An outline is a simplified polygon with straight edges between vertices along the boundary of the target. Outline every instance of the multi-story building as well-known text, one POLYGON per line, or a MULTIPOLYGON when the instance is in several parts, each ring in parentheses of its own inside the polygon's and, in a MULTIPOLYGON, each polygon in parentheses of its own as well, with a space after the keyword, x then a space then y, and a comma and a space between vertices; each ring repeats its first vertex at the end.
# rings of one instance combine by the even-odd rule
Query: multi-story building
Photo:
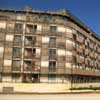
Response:
POLYGON ((60 84, 60 89, 62 88, 63 91, 63 84, 67 88, 71 87, 69 86, 74 86, 74 84, 81 84, 81 85, 86 83, 87 87, 91 83, 92 85, 100 82, 100 37, 95 34, 92 30, 85 25, 68 11, 41 11, 29 9, 21 10, 17 10, 9 9, 11 10, 0 9, 0 83, 2 88, 1 90, 5 89, 5 87, 11 87, 16 88, 16 84, 21 83, 19 84, 24 85, 30 83, 30 85, 36 84, 40 84, 40 85, 45 83, 48 88, 49 88, 50 83, 55 84, 55 87, 60 84))

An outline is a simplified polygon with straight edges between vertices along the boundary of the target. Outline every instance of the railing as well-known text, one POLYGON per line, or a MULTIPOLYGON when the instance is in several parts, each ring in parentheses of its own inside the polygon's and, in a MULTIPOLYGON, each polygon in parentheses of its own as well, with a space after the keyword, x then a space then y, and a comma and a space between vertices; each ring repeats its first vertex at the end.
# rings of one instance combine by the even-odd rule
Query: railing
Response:
POLYGON ((12 72, 12 70, 11 66, 4 66, 3 68, 3 72, 12 72))
POLYGON ((83 49, 81 48, 76 48, 77 52, 82 53, 83 53, 83 49))
POLYGON ((13 67, 12 71, 16 71, 20 72, 21 71, 21 67, 13 67))
POLYGON ((76 39, 79 43, 83 44, 84 42, 84 40, 78 37, 76 39))
POLYGON ((75 50, 75 46, 70 43, 67 43, 66 45, 66 49, 71 51, 74 50, 75 50))
POLYGON ((49 30, 44 30, 43 34, 46 34, 50 36, 64 36, 65 32, 52 31, 48 29, 49 30))
POLYGON ((27 32, 26 30, 25 34, 27 35, 30 35, 41 34, 42 31, 39 31, 35 30, 37 31, 33 31, 27 32))
POLYGON ((73 34, 71 33, 66 33, 66 38, 71 39, 73 39, 73 34))
POLYGON ((66 58, 66 62, 75 62, 75 57, 71 56, 67 56, 66 58))
POLYGON ((77 62, 79 63, 83 63, 84 61, 84 57, 77 56, 77 62))
POLYGON ((22 42, 18 41, 20 42, 15 42, 14 41, 13 46, 21 46, 22 44, 22 42))
POLYGON ((57 58, 58 62, 65 62, 66 61, 66 57, 64 56, 60 56, 58 57, 57 58))
POLYGON ((77 68, 67 68, 65 69, 66 71, 65 70, 66 74, 73 74, 82 75, 95 76, 100 76, 100 71, 96 72, 98 71, 94 72, 96 71, 91 71, 83 69, 77 68))
POLYGON ((0 32, 6 32, 6 29, 4 29, 0 28, 0 32))

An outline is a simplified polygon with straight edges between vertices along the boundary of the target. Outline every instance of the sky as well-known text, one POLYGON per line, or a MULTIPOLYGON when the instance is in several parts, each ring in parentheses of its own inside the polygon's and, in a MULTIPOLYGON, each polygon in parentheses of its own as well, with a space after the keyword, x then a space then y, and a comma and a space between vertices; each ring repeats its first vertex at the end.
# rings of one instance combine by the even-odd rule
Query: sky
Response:
POLYGON ((23 9, 27 6, 32 8, 34 9, 49 10, 56 10, 67 9, 73 14, 76 16, 89 27, 95 32, 99 35, 100 35, 100 0, 0 0, 0 8, 8 9, 9 8, 18 9, 16 10, 23 9))

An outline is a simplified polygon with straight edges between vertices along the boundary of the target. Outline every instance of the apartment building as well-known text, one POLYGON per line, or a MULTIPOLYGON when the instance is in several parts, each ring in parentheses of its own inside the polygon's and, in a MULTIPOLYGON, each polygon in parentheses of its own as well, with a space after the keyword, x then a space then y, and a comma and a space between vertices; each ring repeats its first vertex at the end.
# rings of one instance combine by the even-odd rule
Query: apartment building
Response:
POLYGON ((83 84, 87 83, 99 83, 100 81, 100 37, 84 24, 77 18, 68 11, 67 10, 57 11, 42 11, 29 9, 19 10, 7 9, 9 10, 1 9, 0 10, 0 83, 12 83, 20 83, 24 84, 28 83, 35 84, 49 83, 56 84, 70 84, 79 83, 83 84))

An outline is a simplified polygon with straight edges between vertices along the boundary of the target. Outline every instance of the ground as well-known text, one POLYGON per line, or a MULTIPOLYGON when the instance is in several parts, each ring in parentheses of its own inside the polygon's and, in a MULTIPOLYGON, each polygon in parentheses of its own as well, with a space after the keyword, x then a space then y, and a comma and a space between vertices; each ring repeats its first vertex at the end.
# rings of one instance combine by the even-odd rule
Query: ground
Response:
POLYGON ((25 95, 20 94, 16 94, 12 95, 12 94, 5 95, 1 94, 0 96, 0 100, 100 100, 100 94, 61 94, 49 95, 45 94, 47 95, 42 94, 38 95, 32 94, 25 94, 27 95, 23 94, 25 95))

